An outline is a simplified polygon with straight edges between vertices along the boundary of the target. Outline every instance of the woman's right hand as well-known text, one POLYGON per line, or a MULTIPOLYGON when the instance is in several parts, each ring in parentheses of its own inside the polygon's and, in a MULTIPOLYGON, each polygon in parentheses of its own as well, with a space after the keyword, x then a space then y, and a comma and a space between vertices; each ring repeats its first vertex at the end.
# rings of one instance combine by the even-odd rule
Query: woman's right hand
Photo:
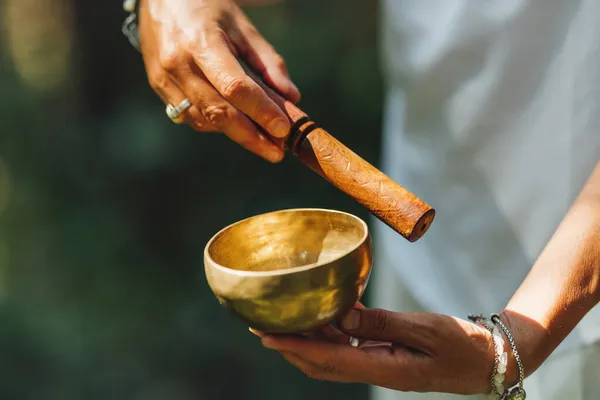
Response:
POLYGON ((207 132, 222 132, 245 148, 271 162, 279 162, 283 157, 283 150, 272 142, 256 125, 273 137, 284 138, 289 134, 290 122, 284 113, 245 71, 238 60, 242 59, 270 85, 291 101, 298 102, 300 93, 289 77, 283 59, 261 35, 233 0, 141 0, 139 14, 139 26, 143 57, 150 85, 166 104, 178 105, 187 97, 193 106, 183 113, 181 118, 195 130, 207 132))

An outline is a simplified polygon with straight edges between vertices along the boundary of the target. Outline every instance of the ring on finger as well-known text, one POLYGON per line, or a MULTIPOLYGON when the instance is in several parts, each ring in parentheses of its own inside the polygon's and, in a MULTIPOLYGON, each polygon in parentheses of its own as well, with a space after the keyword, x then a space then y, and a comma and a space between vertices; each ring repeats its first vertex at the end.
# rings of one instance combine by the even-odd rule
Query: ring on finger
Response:
POLYGON ((168 104, 165 111, 168 117, 175 123, 179 124, 183 122, 183 118, 180 118, 182 113, 186 110, 191 107, 191 103, 189 99, 185 98, 178 106, 173 106, 172 104, 168 104))

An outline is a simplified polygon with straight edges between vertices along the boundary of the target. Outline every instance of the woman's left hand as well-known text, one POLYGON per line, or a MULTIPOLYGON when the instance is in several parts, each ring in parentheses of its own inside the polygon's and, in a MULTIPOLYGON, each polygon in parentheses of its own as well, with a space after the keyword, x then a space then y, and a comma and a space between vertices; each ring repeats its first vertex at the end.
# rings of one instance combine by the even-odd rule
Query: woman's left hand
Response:
MULTIPOLYGON (((440 392, 462 394, 488 393, 491 389, 490 380, 495 357, 492 335, 486 328, 466 321, 448 316, 428 313, 398 313, 377 309, 355 308, 338 324, 343 332, 337 331, 330 327, 305 337, 260 335, 264 346, 278 351, 292 364, 311 378, 340 382, 355 382, 381 386, 401 391, 424 392, 440 392), (358 347, 348 345, 349 335, 361 339, 364 343, 358 347)), ((515 371, 507 371, 508 381, 515 371)))

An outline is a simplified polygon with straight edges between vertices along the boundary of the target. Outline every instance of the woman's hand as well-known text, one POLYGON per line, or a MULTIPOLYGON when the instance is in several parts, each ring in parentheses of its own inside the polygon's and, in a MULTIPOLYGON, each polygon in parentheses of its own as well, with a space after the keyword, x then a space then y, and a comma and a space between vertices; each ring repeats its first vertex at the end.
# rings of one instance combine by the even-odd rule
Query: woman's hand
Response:
MULTIPOLYGON (((491 376, 495 357, 492 335, 484 328, 466 321, 442 315, 425 313, 398 313, 357 307, 339 323, 343 333, 330 327, 303 337, 275 336, 261 335, 264 346, 278 351, 290 362, 311 377, 340 382, 358 382, 382 386, 402 391, 443 392, 462 394, 488 393, 491 389, 491 376), (348 346, 348 335, 370 341, 357 348, 348 346)), ((526 278, 500 316, 514 338, 526 377, 532 374, 572 331, 579 322, 600 300, 600 162, 598 162, 588 181, 526 278)), ((514 352, 505 344, 508 360, 504 386, 511 387, 517 383, 518 372, 514 352)))
MULTIPOLYGON (((308 337, 276 336, 261 335, 264 346, 278 351, 292 364, 312 378, 341 382, 357 382, 381 386, 402 391, 425 392, 443 392, 461 394, 489 393, 491 387, 490 382, 495 356, 492 336, 486 328, 466 321, 443 315, 424 313, 396 313, 378 309, 362 309, 356 308, 339 323, 343 333, 329 327, 308 337), (366 341, 356 349, 348 344, 349 335, 366 341)), ((507 372, 507 380, 515 380, 515 370, 507 372)))
POLYGON ((139 15, 142 51, 149 81, 152 87, 166 104, 179 105, 186 97, 194 105, 183 114, 184 121, 198 131, 219 131, 252 152, 272 162, 279 162, 283 157, 283 150, 271 142, 257 127, 253 122, 278 139, 287 136, 290 129, 289 120, 283 112, 245 72, 238 59, 242 59, 268 83, 293 102, 299 101, 300 94, 290 79, 283 60, 258 32, 233 0, 141 0, 139 15))

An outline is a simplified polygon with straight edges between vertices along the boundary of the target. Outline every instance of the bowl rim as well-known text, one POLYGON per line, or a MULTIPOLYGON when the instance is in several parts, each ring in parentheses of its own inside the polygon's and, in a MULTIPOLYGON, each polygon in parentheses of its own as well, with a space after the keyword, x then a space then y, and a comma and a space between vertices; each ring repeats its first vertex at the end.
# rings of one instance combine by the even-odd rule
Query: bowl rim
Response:
POLYGON ((204 256, 205 264, 208 263, 213 267, 224 272, 242 277, 269 277, 286 275, 301 272, 333 263, 351 254, 359 248, 366 242, 370 235, 369 228, 366 222, 361 218, 355 215, 342 211, 332 209, 320 208, 292 208, 288 209, 281 209, 254 215, 237 221, 226 226, 213 235, 204 247, 204 256), (363 235, 356 245, 344 254, 327 261, 318 262, 281 270, 267 271, 253 271, 239 270, 226 267, 216 262, 211 256, 209 252, 210 246, 218 236, 227 230, 237 225, 254 218, 271 214, 283 212, 295 212, 297 211, 317 211, 331 213, 343 214, 348 216, 359 222, 363 227, 363 235))

